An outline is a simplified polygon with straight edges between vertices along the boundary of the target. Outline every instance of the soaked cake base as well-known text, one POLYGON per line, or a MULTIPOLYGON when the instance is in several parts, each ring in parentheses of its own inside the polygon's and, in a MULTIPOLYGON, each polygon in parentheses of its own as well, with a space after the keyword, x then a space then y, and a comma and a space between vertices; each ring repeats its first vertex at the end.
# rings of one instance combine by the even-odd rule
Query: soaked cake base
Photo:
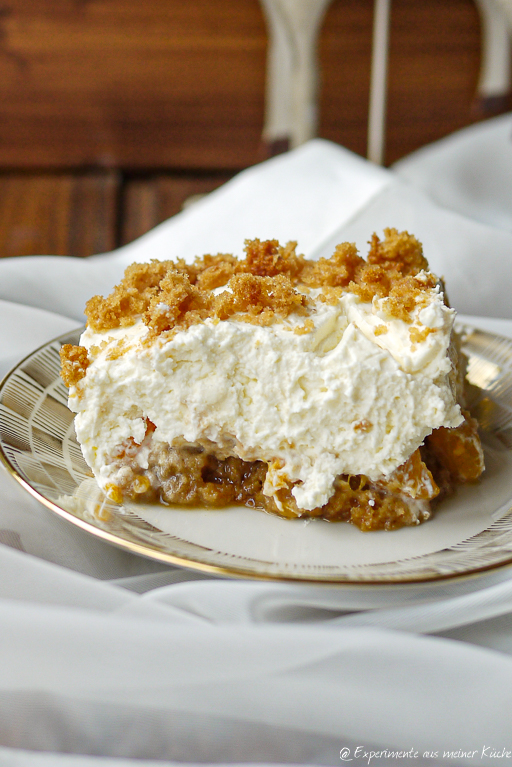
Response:
POLYGON ((363 475, 339 475, 335 482, 335 492, 324 506, 308 511, 298 509, 291 491, 292 486, 279 490, 276 496, 265 496, 263 490, 268 465, 263 461, 248 462, 234 456, 220 456, 214 452, 214 446, 188 444, 170 445, 152 441, 154 426, 148 421, 144 442, 140 445, 133 443, 125 446, 115 462, 116 483, 107 485, 108 496, 120 503, 124 500, 171 505, 219 508, 231 505, 247 505, 287 518, 319 518, 333 522, 349 522, 363 531, 392 530, 421 523, 430 517, 432 505, 451 493, 458 484, 474 481, 482 474, 483 461, 476 421, 465 411, 465 421, 454 429, 438 428, 412 456, 388 477, 379 481, 372 481, 363 475), (140 447, 149 446, 148 468, 141 467, 137 460, 140 447))

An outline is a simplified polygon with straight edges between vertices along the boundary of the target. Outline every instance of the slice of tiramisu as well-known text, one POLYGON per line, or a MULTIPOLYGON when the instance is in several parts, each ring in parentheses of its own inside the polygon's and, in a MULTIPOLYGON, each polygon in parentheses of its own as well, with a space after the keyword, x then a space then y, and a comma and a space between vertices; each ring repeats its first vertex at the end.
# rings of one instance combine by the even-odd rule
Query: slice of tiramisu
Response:
POLYGON ((69 388, 69 407, 76 412, 75 429, 85 458, 102 489, 115 501, 136 500, 217 507, 232 504, 252 505, 286 517, 314 517, 350 521, 364 530, 391 529, 424 521, 429 517, 431 501, 448 492, 455 483, 477 479, 484 467, 475 421, 462 409, 464 365, 452 330, 455 312, 446 305, 442 285, 430 271, 416 238, 389 228, 383 242, 374 234, 366 261, 359 256, 353 244, 339 244, 331 258, 312 262, 297 254, 295 242, 282 247, 275 241, 247 241, 244 261, 228 255, 204 256, 190 265, 180 260, 131 265, 110 297, 92 297, 87 306, 88 324, 79 345, 62 347, 62 375, 69 388))

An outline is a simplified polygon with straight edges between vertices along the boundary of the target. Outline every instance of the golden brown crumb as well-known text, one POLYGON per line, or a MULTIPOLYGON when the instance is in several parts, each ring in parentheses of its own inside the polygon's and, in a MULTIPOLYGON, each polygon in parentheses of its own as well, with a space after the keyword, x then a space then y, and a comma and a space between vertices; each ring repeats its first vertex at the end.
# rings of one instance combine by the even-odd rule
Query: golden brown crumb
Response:
POLYGON ((304 335, 309 333, 313 331, 315 326, 313 320, 307 318, 303 325, 294 327, 293 332, 297 335, 304 335))
POLYGON ((97 356, 107 347, 109 343, 107 339, 103 339, 99 345, 92 345, 89 349, 90 356, 94 360, 96 356, 97 356))
MULTIPOLYGON (((371 302, 375 297, 382 298, 388 296, 393 282, 393 275, 388 274, 382 267, 366 264, 358 272, 356 276, 356 280, 351 281, 347 287, 348 290, 354 293, 364 302, 371 302)), ((398 275, 394 272, 394 277, 399 279, 398 275)))
POLYGON ((355 423, 353 427, 355 431, 370 432, 373 427, 373 423, 366 419, 364 419, 360 421, 355 423))
POLYGON ((402 276, 413 275, 428 268, 428 263, 423 254, 422 246, 416 238, 406 232, 399 232, 393 228, 384 229, 385 238, 383 242, 374 234, 370 242, 370 249, 367 260, 369 264, 379 265, 390 271, 398 271, 402 276))
MULTIPOLYGON (((131 325, 141 316, 150 329, 146 342, 163 333, 172 333, 208 318, 223 320, 229 318, 264 325, 281 320, 293 312, 307 316, 309 302, 305 295, 295 289, 299 284, 305 289, 323 288, 320 300, 335 304, 346 289, 354 293, 363 301, 370 302, 376 297, 384 299, 382 308, 389 317, 411 322, 411 311, 437 282, 432 274, 416 280, 418 272, 428 267, 419 242, 406 232, 399 233, 394 229, 386 229, 384 241, 373 235, 367 262, 359 256, 353 243, 343 243, 337 246, 331 258, 313 262, 296 253, 295 241, 282 246, 275 240, 261 241, 257 239, 245 243, 245 259, 240 260, 229 254, 206 255, 189 264, 180 259, 176 261, 152 261, 147 264, 134 264, 127 269, 121 282, 106 299, 95 295, 86 306, 89 327, 99 332, 117 327, 131 325), (225 285, 226 291, 218 292, 225 285)), ((376 335, 385 332, 384 325, 376 329, 376 335)), ((305 323, 301 332, 309 332, 310 325, 305 323)))
POLYGON ((308 299, 294 289, 288 276, 280 273, 274 277, 263 277, 247 273, 236 275, 229 281, 228 286, 231 290, 220 293, 214 300, 215 308, 215 316, 222 320, 226 319, 238 313, 246 313, 251 316, 255 317, 269 311, 284 318, 293 312, 304 313, 308 299))
POLYGON ((61 376, 66 386, 70 387, 77 384, 86 374, 86 370, 90 363, 86 347, 65 344, 60 348, 61 368, 61 376))
POLYGON ((202 260, 196 259, 194 266, 197 270, 196 284, 202 290, 212 290, 225 285, 236 272, 238 261, 234 256, 227 254, 219 254, 216 256, 205 256, 202 260), (201 271, 201 265, 205 265, 201 271))
POLYGON ((385 325, 379 325, 374 328, 374 335, 376 336, 380 335, 385 334, 388 332, 388 327, 385 325))
POLYGON ((339 301, 343 293, 343 288, 339 287, 326 287, 322 289, 322 292, 318 296, 318 300, 324 303, 332 305, 336 305, 339 301))
POLYGON ((213 294, 209 291, 204 291, 191 283, 187 275, 175 269, 170 269, 161 281, 159 287, 159 293, 152 297, 143 318, 146 325, 157 335, 165 331, 169 331, 179 325, 187 327, 210 316, 214 301, 213 294))
POLYGON ((413 277, 408 276, 397 280, 391 289, 388 297, 384 299, 382 307, 385 313, 391 318, 397 318, 407 322, 411 321, 410 313, 422 299, 425 295, 425 289, 432 288, 436 285, 436 281, 433 275, 428 275, 430 279, 426 282, 417 280, 413 277))
POLYGON ((277 240, 262 241, 257 239, 245 241, 246 258, 241 263, 241 270, 256 276, 265 277, 275 277, 279 275, 287 275, 291 280, 298 279, 306 262, 305 258, 295 252, 297 243, 292 241, 284 247, 280 246, 277 240))
POLYGON ((124 338, 120 338, 116 343, 112 345, 107 355, 107 360, 114 360, 118 359, 123 356, 125 352, 129 347, 129 345, 124 338))
POLYGON ((158 291, 158 287, 169 270, 175 268, 175 264, 171 261, 163 261, 153 260, 148 264, 132 264, 126 270, 122 281, 106 299, 100 296, 94 296, 87 302, 85 312, 90 327, 97 332, 123 326, 127 326, 133 324, 138 316, 147 310, 151 299, 158 291))
POLYGON ((357 254, 356 246, 352 243, 342 243, 336 247, 333 255, 330 259, 322 258, 315 262, 306 262, 301 274, 301 280, 305 285, 315 288, 324 287, 339 288, 346 288, 350 282, 356 279, 357 275, 367 263, 357 254))
POLYGON ((436 329, 434 328, 425 327, 421 329, 416 327, 411 327, 409 330, 409 334, 412 344, 420 343, 426 340, 426 339, 431 333, 436 332, 436 329))

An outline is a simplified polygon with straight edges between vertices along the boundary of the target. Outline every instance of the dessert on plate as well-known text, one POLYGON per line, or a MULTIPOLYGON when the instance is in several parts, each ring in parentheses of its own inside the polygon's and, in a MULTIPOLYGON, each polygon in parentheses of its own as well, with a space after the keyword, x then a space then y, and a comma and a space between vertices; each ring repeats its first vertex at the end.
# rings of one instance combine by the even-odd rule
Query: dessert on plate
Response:
POLYGON ((245 503, 288 518, 312 517, 351 522, 363 530, 394 529, 428 520, 432 505, 462 482, 477 480, 484 468, 476 421, 464 409, 465 364, 453 326, 455 313, 447 304, 442 282, 430 272, 419 242, 408 233, 387 229, 383 240, 373 235, 366 261, 349 242, 338 245, 331 258, 312 261, 297 253, 294 241, 282 247, 277 241, 247 241, 244 260, 230 255, 207 255, 189 264, 181 260, 132 264, 109 297, 94 296, 86 305, 87 327, 78 345, 62 347, 62 376, 69 388, 69 407, 76 413, 75 430, 85 458, 103 491, 112 499, 212 507, 245 503))

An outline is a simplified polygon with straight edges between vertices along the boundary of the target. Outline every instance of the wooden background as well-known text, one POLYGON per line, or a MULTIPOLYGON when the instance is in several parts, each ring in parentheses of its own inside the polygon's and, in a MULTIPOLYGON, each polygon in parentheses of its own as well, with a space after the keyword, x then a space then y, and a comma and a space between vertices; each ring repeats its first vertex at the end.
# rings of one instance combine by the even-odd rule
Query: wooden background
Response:
MULTIPOLYGON (((258 0, 25 0, 9 0, 0 6, 0 256, 31 254, 62 254, 82 256, 105 251, 130 241, 179 210, 187 197, 213 189, 241 169, 266 157, 262 138, 267 30, 258 0)), ((473 0, 394 0, 392 8, 386 164, 475 120, 474 99, 480 59, 480 24, 473 0)), ((321 73, 319 134, 365 155, 373 0, 334 0, 327 11, 319 46, 321 73)))

